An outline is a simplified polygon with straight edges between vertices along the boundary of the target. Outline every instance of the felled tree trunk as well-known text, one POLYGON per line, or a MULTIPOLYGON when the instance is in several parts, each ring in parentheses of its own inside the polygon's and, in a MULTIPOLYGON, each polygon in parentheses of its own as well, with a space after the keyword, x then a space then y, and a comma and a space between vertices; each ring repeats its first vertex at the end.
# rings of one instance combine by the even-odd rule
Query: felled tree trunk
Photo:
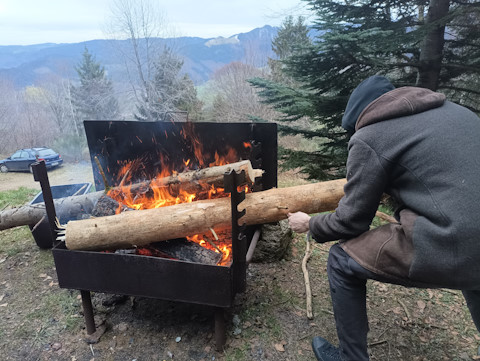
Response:
MULTIPOLYGON (((237 173, 244 170, 246 174, 246 183, 253 183, 256 177, 260 177, 263 172, 261 169, 253 169, 249 160, 239 162, 221 166, 217 166, 193 171, 186 172, 163 178, 158 178, 152 181, 136 183, 131 186, 131 192, 159 187, 180 187, 187 192, 194 193, 201 189, 201 185, 208 185, 223 186, 223 177, 225 173, 235 170, 237 173)), ((44 202, 5 210, 0 213, 0 231, 19 226, 37 224, 46 214, 44 202)), ((101 191, 83 195, 67 197, 54 200, 55 207, 58 215, 59 211, 74 214, 91 214, 94 206, 105 192, 101 191)), ((110 190, 114 192, 121 191, 118 187, 110 190)))
MULTIPOLYGON (((37 204, 28 205, 16 208, 8 209, 0 212, 0 231, 3 230, 19 226, 28 225, 35 225, 46 216, 45 203, 35 203, 37 204)), ((64 209, 70 214, 80 215, 85 214, 90 214, 98 200, 104 193, 102 192, 95 192, 82 195, 61 198, 54 200, 54 204, 57 211, 57 216, 59 216, 59 211, 64 209)))
MULTIPOLYGON (((159 241, 183 237, 206 232, 213 228, 219 229, 229 227, 231 223, 231 202, 229 198, 214 199, 180 204, 161 208, 122 213, 117 215, 69 222, 65 230, 65 239, 67 248, 79 250, 99 250, 125 248, 140 246, 159 241)), ((343 194, 344 179, 286 188, 275 189, 247 194, 245 200, 239 205, 240 209, 246 208, 246 215, 240 220, 248 225, 261 224, 279 221, 286 218, 289 212, 302 211, 306 213, 313 213, 334 210, 343 194)))

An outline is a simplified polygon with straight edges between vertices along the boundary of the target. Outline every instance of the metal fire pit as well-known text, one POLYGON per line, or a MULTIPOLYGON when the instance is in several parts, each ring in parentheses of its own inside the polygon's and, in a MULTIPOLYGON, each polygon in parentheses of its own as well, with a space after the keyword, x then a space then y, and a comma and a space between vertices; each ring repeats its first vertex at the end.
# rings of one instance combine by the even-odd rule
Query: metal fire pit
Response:
MULTIPOLYGON (((228 266, 215 266, 162 258, 128 254, 68 250, 62 241, 52 249, 60 287, 80 290, 88 335, 96 332, 90 291, 147 297, 213 306, 215 310, 215 336, 217 348, 221 350, 226 340, 224 310, 232 306, 236 293, 246 291, 247 250, 250 255, 260 233, 255 228, 241 226, 237 223, 243 212, 238 212, 238 206, 246 195, 237 192, 237 186, 245 175, 233 172, 225 176, 225 190, 231 193, 232 211, 232 263, 228 266)), ((101 161, 103 168, 108 170, 110 184, 114 184, 114 175, 121 161, 129 161, 141 157, 145 163, 144 176, 152 172, 158 172, 156 160, 160 153, 173 157, 178 156, 182 162, 189 150, 180 149, 182 124, 174 123, 110 122, 84 122, 92 160, 95 156, 101 161)), ((255 168, 262 168, 266 173, 254 188, 261 190, 275 187, 277 180, 277 133, 275 124, 237 123, 233 124, 199 123, 195 125, 195 133, 206 145, 207 152, 227 144, 244 150, 243 143, 248 141, 252 146, 248 153, 255 168)), ((94 178, 97 189, 102 188, 103 181, 94 169, 94 178)), ((34 169, 35 180, 48 179, 46 174, 38 175, 42 171, 34 169)), ((48 213, 49 203, 54 204, 45 199, 48 213)), ((48 215, 54 214, 54 209, 48 215)))

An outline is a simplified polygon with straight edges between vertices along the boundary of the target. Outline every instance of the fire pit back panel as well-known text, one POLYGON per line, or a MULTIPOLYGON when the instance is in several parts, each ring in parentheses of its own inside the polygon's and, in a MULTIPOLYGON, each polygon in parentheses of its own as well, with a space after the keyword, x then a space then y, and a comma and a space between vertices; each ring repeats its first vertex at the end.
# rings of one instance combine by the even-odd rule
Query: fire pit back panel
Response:
POLYGON ((85 121, 84 124, 94 172, 95 187, 98 191, 104 189, 103 180, 94 160, 96 156, 105 172, 109 185, 117 185, 120 181, 119 174, 122 166, 133 161, 140 162, 138 171, 134 173, 132 181, 138 181, 154 178, 162 169, 167 162, 173 170, 180 172, 185 168, 185 162, 192 161, 188 166, 192 169, 208 167, 215 159, 215 153, 221 156, 229 153, 231 149, 235 150, 237 161, 249 159, 254 163, 252 157, 260 158, 260 166, 265 172, 262 178, 262 189, 266 190, 277 186, 277 124, 268 123, 189 123, 118 121, 85 121), (253 144, 259 144, 260 152, 254 156, 253 144), (204 160, 205 164, 200 164, 195 160, 200 155, 204 160))

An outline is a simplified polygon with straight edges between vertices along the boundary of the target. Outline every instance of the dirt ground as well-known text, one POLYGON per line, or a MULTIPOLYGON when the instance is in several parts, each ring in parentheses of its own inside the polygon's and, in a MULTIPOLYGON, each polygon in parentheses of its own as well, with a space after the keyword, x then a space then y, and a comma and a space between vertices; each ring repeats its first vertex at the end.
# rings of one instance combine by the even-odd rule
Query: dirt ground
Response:
MULTIPOLYGON (((251 263, 247 272, 247 291, 236 295, 234 306, 227 311, 227 342, 224 350, 219 351, 215 349, 213 311, 210 307, 137 297, 122 297, 99 293, 93 293, 94 310, 98 324, 105 322, 106 331, 96 344, 87 344, 79 291, 60 288, 51 251, 38 249, 27 226, 0 232, 0 360, 52 360, 79 361, 110 360, 126 361, 169 360, 221 361, 264 360, 315 361, 310 344, 313 336, 320 335, 337 344, 336 335, 326 275, 326 264, 330 244, 316 244, 308 266, 313 296, 314 319, 310 320, 306 317, 304 276, 301 267, 305 249, 304 235, 296 235, 285 257, 276 263, 251 263)), ((374 282, 368 282, 368 304, 370 324, 369 340, 371 360, 425 360, 474 360, 480 339, 471 320, 460 291, 410 289, 374 282)), ((49 172, 51 185, 91 181, 91 171, 89 163, 72 166, 67 165, 49 172)), ((14 189, 21 186, 33 188, 36 184, 29 173, 0 173, 0 190, 14 189)))
MULTIPOLYGON (((52 169, 48 171, 49 180, 51 185, 71 184, 78 183, 89 182, 93 183, 93 175, 91 165, 89 162, 83 161, 84 162, 66 164, 52 169)), ((0 173, 0 191, 14 190, 20 187, 23 187, 40 190, 40 184, 33 179, 33 175, 28 172, 9 172, 7 173, 0 173)))

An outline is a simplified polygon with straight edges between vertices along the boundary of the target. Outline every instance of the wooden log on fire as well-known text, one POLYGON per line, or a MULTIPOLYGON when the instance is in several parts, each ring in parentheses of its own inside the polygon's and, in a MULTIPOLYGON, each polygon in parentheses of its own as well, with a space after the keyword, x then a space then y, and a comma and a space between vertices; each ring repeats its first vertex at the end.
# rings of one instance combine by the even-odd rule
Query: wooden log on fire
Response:
MULTIPOLYGON (((69 222, 66 227, 64 236, 67 248, 77 250, 100 250, 126 248, 145 245, 150 243, 193 235, 208 232, 210 228, 221 229, 231 226, 231 202, 229 198, 220 198, 180 204, 161 208, 121 213, 117 215, 69 222)), ((260 224, 274 222, 287 218, 289 212, 302 211, 308 213, 314 213, 333 210, 337 207, 339 201, 344 194, 343 187, 346 179, 337 180, 284 188, 274 189, 246 194, 245 200, 239 205, 240 209, 246 209, 246 215, 240 220, 248 225, 260 224)))
POLYGON ((202 185, 214 186, 219 187, 223 187, 224 178, 224 174, 234 170, 238 173, 245 170, 246 178, 246 184, 253 184, 256 178, 262 176, 263 170, 253 168, 249 160, 245 160, 238 162, 219 166, 215 166, 186 172, 178 173, 167 177, 157 178, 147 182, 133 184, 130 190, 133 193, 137 192, 146 187, 152 188, 161 187, 166 187, 179 185, 183 188, 181 189, 190 193, 194 193, 201 189, 202 185))
POLYGON ((213 265, 217 265, 222 258, 222 254, 208 249, 194 242, 192 242, 184 238, 180 239, 170 240, 149 245, 147 249, 154 252, 157 251, 164 254, 168 257, 184 261, 213 265))
MULTIPOLYGON (((249 160, 192 171, 177 174, 163 178, 158 178, 151 181, 136 183, 130 186, 130 191, 134 193, 158 187, 182 187, 182 190, 192 193, 196 193, 203 185, 212 186, 210 185, 223 186, 223 177, 224 173, 234 170, 237 172, 244 170, 246 174, 246 182, 253 183, 256 177, 260 177, 263 172, 261 169, 253 169, 249 160)), ((0 212, 0 231, 18 226, 29 225, 34 225, 41 221, 46 214, 44 202, 31 205, 26 205, 21 207, 4 210, 0 212)), ((81 195, 62 198, 54 200, 55 207, 57 211, 64 208, 71 212, 78 210, 79 214, 90 214, 93 208, 105 192, 101 191, 81 195)), ((118 187, 112 187, 111 192, 122 192, 122 189, 118 187)))

